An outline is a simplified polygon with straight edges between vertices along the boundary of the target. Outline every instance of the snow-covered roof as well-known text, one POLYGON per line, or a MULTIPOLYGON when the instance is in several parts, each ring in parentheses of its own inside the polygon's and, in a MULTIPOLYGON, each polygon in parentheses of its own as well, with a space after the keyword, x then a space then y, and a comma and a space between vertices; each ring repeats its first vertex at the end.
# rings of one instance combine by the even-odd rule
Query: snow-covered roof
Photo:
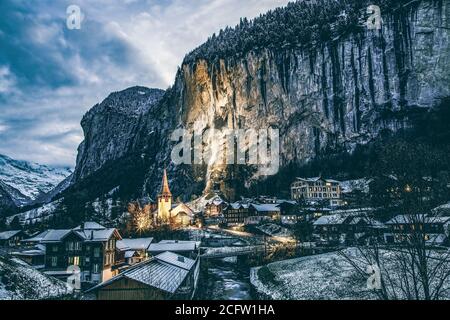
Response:
POLYGON ((183 243, 187 244, 188 243, 194 243, 197 247, 197 248, 201 246, 201 241, 195 241, 189 240, 185 241, 181 240, 162 240, 158 243, 163 244, 170 244, 183 243))
POLYGON ((279 206, 285 204, 293 205, 297 205, 297 202, 293 200, 277 200, 277 205, 279 206))
POLYGON ((41 242, 44 243, 48 243, 59 242, 66 236, 73 231, 68 229, 66 230, 48 230, 47 234, 44 237, 41 242))
POLYGON ((46 230, 42 232, 37 234, 32 237, 31 238, 22 240, 22 241, 27 242, 41 242, 45 237, 51 230, 46 230))
POLYGON ((118 276, 111 279, 87 291, 89 292, 94 291, 100 288, 110 285, 110 284, 123 278, 126 278, 134 280, 148 286, 154 287, 172 294, 175 293, 184 281, 192 268, 195 264, 194 260, 183 257, 173 253, 165 252, 155 257, 137 265, 125 271, 118 276))
POLYGON ((18 230, 13 230, 15 231, 9 231, 1 232, 0 235, 0 240, 8 240, 13 237, 20 233, 22 231, 18 230))
POLYGON ((195 261, 191 259, 185 257, 174 253, 172 252, 164 252, 155 257, 157 260, 171 264, 184 269, 186 270, 190 270, 195 263, 195 261))
POLYGON ((131 250, 127 251, 126 250, 124 257, 127 258, 132 258, 136 252, 137 251, 131 250))
POLYGON ((256 211, 261 212, 280 212, 280 206, 279 208, 278 204, 251 204, 251 205, 256 211))
POLYGON ((227 204, 227 203, 223 198, 216 194, 216 195, 211 198, 211 199, 207 201, 207 205, 212 205, 219 206, 223 204, 227 204))
POLYGON ((174 204, 172 205, 171 214, 173 215, 177 215, 180 213, 185 213, 190 216, 192 216, 194 215, 194 211, 184 203, 180 203, 178 204, 174 204))
POLYGON ((91 230, 87 229, 83 230, 79 230, 73 231, 77 234, 85 240, 85 241, 90 242, 105 242, 109 240, 115 234, 117 235, 120 240, 120 236, 115 228, 108 228, 110 229, 96 230, 91 230))
POLYGON ((102 230, 106 229, 105 227, 95 222, 85 222, 84 224, 77 227, 73 230, 102 230))
POLYGON ((444 224, 448 222, 450 222, 450 217, 448 216, 430 216, 432 217, 427 217, 427 223, 431 223, 444 224))
POLYGON ((77 235, 85 241, 92 242, 104 242, 109 240, 112 236, 115 233, 120 240, 120 236, 115 228, 107 228, 95 222, 87 222, 82 225, 70 230, 71 229, 62 229, 54 230, 50 229, 40 233, 29 239, 23 240, 26 242, 37 242, 46 243, 59 242, 61 241, 72 232, 77 235))
POLYGON ((446 210, 450 210, 450 202, 447 203, 442 205, 441 205, 433 209, 433 211, 446 210))
POLYGON ((331 183, 335 183, 339 184, 340 182, 336 180, 330 179, 325 179, 321 177, 315 177, 311 178, 296 178, 297 181, 312 182, 324 181, 327 182, 331 183))
POLYGON ((435 234, 430 236, 429 240, 426 241, 426 244, 431 245, 441 245, 445 243, 447 239, 447 236, 444 234, 435 234))
POLYGON ((235 203, 231 203, 230 206, 232 209, 237 210, 242 208, 243 209, 247 209, 249 208, 249 204, 246 203, 236 202, 235 203))
POLYGON ((179 252, 194 251, 198 249, 197 243, 189 241, 189 242, 157 243, 152 243, 147 251, 152 252, 163 252, 167 251, 174 252, 179 252))
POLYGON ((335 215, 331 215, 323 216, 317 219, 314 223, 315 226, 324 225, 338 225, 344 223, 348 216, 341 215, 337 214, 333 214, 335 215))
POLYGON ((127 250, 147 250, 152 242, 154 238, 138 238, 134 239, 123 239, 117 242, 117 248, 120 250, 126 249, 127 250))
POLYGON ((125 251, 130 250, 130 248, 126 246, 124 242, 121 240, 120 240, 116 242, 116 248, 121 251, 125 251))
POLYGON ((413 215, 409 215, 406 214, 402 215, 398 215, 393 218, 387 222, 386 223, 387 225, 400 224, 405 224, 424 223, 439 223, 438 217, 427 217, 427 216, 423 214, 413 215))

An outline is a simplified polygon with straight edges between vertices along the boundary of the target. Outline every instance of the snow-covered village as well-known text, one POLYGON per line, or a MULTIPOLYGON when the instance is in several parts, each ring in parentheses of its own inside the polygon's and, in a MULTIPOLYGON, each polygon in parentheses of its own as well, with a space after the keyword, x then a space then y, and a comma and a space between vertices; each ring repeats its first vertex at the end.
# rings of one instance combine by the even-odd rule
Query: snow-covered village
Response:
POLYGON ((0 26, 0 293, 0 300, 114 301, 123 300, 189 301, 450 300, 450 1, 281 0, 237 1, 133 1, 112 3, 103 17, 101 5, 81 1, 81 5, 46 1, 32 8, 23 2, 5 1, 0 26))

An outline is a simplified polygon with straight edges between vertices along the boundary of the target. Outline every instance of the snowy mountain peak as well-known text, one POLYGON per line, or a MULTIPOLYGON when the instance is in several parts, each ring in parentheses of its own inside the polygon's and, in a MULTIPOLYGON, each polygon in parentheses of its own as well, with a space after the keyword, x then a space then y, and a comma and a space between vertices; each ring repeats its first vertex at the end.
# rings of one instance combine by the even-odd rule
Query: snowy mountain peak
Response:
POLYGON ((6 187, 7 191, 18 207, 19 206, 23 206, 35 200, 40 196, 51 191, 53 189, 71 174, 72 174, 72 170, 67 168, 54 168, 25 161, 14 160, 7 156, 0 154, 0 180, 6 187))

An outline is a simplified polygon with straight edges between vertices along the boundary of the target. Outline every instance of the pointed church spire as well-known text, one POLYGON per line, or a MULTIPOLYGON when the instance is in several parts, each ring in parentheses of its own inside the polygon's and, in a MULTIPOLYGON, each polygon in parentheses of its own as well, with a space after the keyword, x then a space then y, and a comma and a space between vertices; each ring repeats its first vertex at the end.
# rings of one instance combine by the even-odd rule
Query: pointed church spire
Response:
POLYGON ((171 192, 170 191, 167 175, 167 171, 168 170, 164 169, 164 173, 163 177, 162 186, 161 195, 164 196, 172 196, 171 192))

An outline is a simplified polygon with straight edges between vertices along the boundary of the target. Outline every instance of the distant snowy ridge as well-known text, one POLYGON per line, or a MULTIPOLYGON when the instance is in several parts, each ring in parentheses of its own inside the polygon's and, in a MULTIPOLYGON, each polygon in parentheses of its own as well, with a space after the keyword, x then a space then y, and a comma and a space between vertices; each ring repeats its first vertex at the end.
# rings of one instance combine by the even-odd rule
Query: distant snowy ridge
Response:
POLYGON ((67 168, 53 168, 48 166, 22 161, 15 160, 3 155, 0 155, 0 180, 9 187, 6 191, 11 195, 17 206, 22 206, 32 202, 47 193, 51 191, 70 175, 72 174, 72 170, 67 168))

